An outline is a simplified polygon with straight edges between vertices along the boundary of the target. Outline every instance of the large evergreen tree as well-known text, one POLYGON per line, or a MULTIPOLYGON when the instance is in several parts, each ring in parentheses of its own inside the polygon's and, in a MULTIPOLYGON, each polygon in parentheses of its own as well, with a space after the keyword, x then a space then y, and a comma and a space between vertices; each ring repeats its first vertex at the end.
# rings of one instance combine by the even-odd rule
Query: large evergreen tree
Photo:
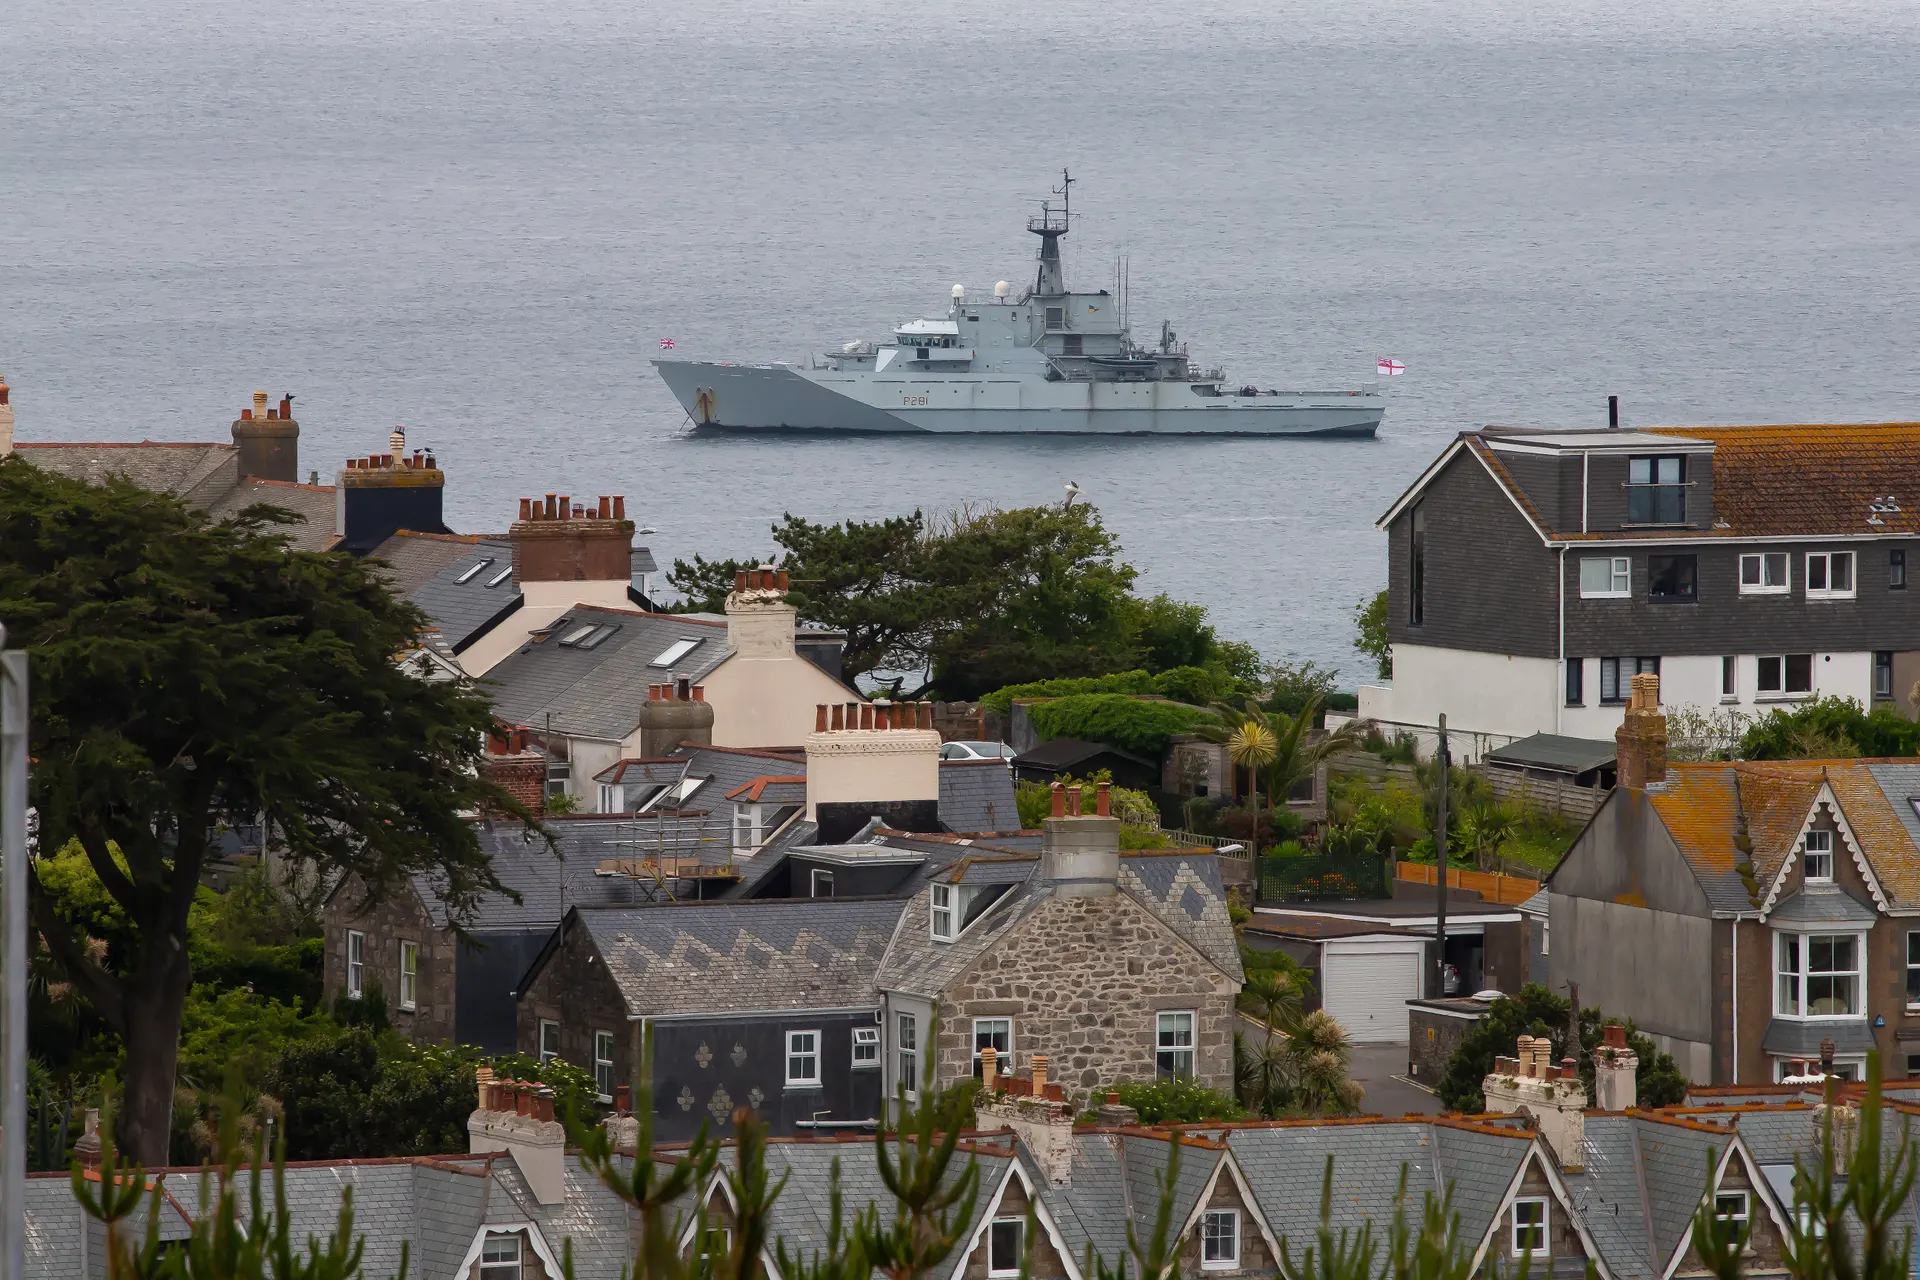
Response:
POLYGON ((34 876, 29 883, 35 925, 76 988, 126 1043, 126 1077, 119 1131, 125 1150, 150 1168, 166 1161, 182 1009, 193 978, 187 943, 188 912, 222 828, 259 819, 290 856, 331 875, 353 873, 378 894, 413 872, 434 871, 455 910, 498 885, 466 814, 483 804, 527 818, 520 806, 475 770, 491 715, 487 701, 467 688, 416 681, 394 667, 427 620, 391 590, 375 565, 342 554, 294 553, 279 528, 291 514, 259 507, 217 522, 179 501, 116 479, 97 487, 38 471, 17 457, 0 460, 0 612, 11 641, 29 651, 33 701, 31 794, 43 850, 79 847, 136 932, 131 962, 113 971, 98 961, 34 876))

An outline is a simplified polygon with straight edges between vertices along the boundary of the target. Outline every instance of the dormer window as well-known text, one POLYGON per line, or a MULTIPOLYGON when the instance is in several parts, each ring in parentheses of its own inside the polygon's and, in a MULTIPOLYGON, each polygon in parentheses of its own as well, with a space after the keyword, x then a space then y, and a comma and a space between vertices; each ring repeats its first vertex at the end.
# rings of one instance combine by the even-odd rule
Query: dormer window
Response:
POLYGON ((1810 883, 1832 883, 1833 877, 1832 830, 1813 830, 1806 833, 1804 849, 1804 870, 1805 880, 1810 883))
POLYGON ((942 884, 931 885, 930 932, 932 939, 940 941, 952 941, 956 935, 957 897, 954 886, 942 884))
POLYGON ((763 806, 755 803, 736 803, 734 810, 733 845, 735 853, 749 853, 758 848, 764 837, 764 817, 763 806))
POLYGON ((1678 525, 1686 522, 1685 455, 1661 455, 1629 458, 1629 476, 1627 486, 1628 524, 1678 525))

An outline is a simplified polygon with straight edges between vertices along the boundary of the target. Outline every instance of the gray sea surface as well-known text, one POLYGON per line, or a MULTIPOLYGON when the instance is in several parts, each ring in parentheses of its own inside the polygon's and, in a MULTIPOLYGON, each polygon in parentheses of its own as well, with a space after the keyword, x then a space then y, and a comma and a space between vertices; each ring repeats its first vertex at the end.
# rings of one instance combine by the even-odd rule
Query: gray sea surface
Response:
POLYGON ((304 471, 379 449, 396 422, 447 465, 449 523, 469 532, 504 528, 522 495, 624 493, 661 556, 764 554, 781 511, 822 519, 1058 499, 1070 479, 1101 508, 1148 588, 1205 603, 1224 633, 1361 678, 1350 611, 1384 582, 1384 541, 1372 522, 1456 430, 1489 423, 1595 426, 1617 392, 1627 424, 1916 419, 1915 283, 1920 272, 1920 5, 1883 1, 1195 0, 1191 3, 834 0, 614 4, 607 0, 108 0, 100 4, 14 0, 0 49, 0 355, 26 440, 220 439, 253 389, 296 392, 304 471), (648 363, 668 337, 681 357, 793 360, 943 309, 951 286, 1029 280, 1034 246, 1022 223, 1065 165, 1077 176, 1069 279, 1097 287, 1128 254, 1135 325, 1150 333, 1168 316, 1200 357, 1261 386, 1346 385, 1389 355, 1406 363, 1377 441, 695 437, 648 363))

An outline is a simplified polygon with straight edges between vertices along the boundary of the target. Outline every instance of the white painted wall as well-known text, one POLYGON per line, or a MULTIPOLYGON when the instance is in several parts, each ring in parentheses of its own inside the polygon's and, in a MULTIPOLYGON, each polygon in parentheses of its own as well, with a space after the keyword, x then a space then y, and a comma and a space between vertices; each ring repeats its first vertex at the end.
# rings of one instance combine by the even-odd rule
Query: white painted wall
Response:
POLYGON ((791 649, 791 632, 784 656, 756 658, 736 653, 704 678, 705 699, 715 707, 714 744, 720 746, 755 747, 783 746, 802 747, 815 729, 817 705, 866 700, 791 649))
MULTIPOLYGON (((1390 684, 1360 686, 1358 717, 1405 725, 1432 726, 1442 710, 1448 715, 1450 732, 1459 739, 1455 758, 1473 758, 1479 750, 1542 731, 1598 740, 1610 740, 1623 719, 1623 704, 1600 705, 1600 659, 1583 659, 1584 706, 1564 707, 1564 682, 1556 660, 1402 644, 1393 646, 1394 678, 1390 684)), ((1712 712, 1735 711, 1750 719, 1802 698, 1758 697, 1758 654, 1737 654, 1737 697, 1723 701, 1719 655, 1662 656, 1660 701, 1664 707, 1690 707, 1712 712)), ((1852 698, 1864 706, 1872 706, 1872 654, 1861 651, 1813 654, 1814 695, 1852 698)))

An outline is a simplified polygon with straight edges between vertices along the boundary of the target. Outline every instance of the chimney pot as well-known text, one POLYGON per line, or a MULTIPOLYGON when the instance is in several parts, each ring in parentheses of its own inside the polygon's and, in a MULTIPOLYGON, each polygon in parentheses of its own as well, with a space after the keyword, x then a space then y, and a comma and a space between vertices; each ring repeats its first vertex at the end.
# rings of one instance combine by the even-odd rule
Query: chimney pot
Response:
POLYGON ((614 1104, 617 1113, 623 1115, 631 1114, 631 1086, 623 1084, 616 1086, 614 1093, 614 1104))
POLYGON ((556 509, 556 495, 548 492, 545 496, 544 507, 544 518, 550 520, 557 518, 556 509))
POLYGON ((530 499, 524 497, 520 499, 520 513, 519 517, 521 521, 528 521, 532 519, 532 503, 530 499))
POLYGON ((984 1090, 989 1093, 993 1092, 995 1088, 997 1057, 997 1051, 990 1045, 982 1048, 981 1052, 982 1068, 982 1085, 984 1090))
POLYGON ((1110 783, 1100 781, 1097 785, 1096 800, 1096 816, 1107 817, 1111 815, 1110 791, 1110 783))
POLYGON ((621 520, 625 519, 624 510, 624 496, 614 496, 612 501, 613 503, 613 518, 617 520, 621 520))
POLYGON ((269 407, 266 412, 266 416, 267 420, 277 420, 277 411, 274 407, 269 407))
POLYGON ((829 731, 839 731, 844 729, 844 708, 842 704, 834 704, 830 709, 831 713, 829 727, 829 731))
POLYGON ((1056 781, 1051 784, 1050 804, 1052 817, 1064 817, 1067 813, 1065 788, 1062 783, 1056 781))
POLYGON ((1048 1061, 1047 1055, 1041 1054, 1031 1054, 1033 1096, 1044 1099, 1046 1088, 1048 1061))
POLYGON ((736 572, 735 579, 735 590, 736 594, 743 593, 747 590, 748 584, 748 575, 747 571, 741 570, 736 572))
POLYGON ((1082 788, 1076 784, 1067 788, 1067 816, 1075 817, 1082 816, 1082 788))
POLYGON ((870 730, 874 728, 874 707, 870 704, 862 704, 860 711, 860 729, 865 730, 870 730))
POLYGON ((681 677, 676 680, 675 689, 676 699, 680 701, 692 701, 690 678, 681 677))
POLYGON ((789 588, 789 571, 781 570, 777 576, 778 589, 785 593, 789 588))
POLYGON ((283 421, 291 419, 292 413, 292 397, 290 394, 283 397, 280 403, 280 416, 283 421))
POLYGON ((240 415, 243 420, 253 420, 253 413, 250 408, 242 408, 240 415))
POLYGON ((1668 750, 1667 721, 1659 706, 1659 678, 1654 673, 1642 672, 1632 676, 1630 703, 1616 732, 1616 781, 1619 786, 1636 789, 1665 781, 1668 750))
POLYGON ((255 418, 264 420, 268 403, 268 394, 264 391, 255 391, 253 395, 253 409, 255 418))
POLYGON ((1610 1023, 1603 1028, 1603 1042, 1606 1047, 1614 1049, 1623 1049, 1627 1048, 1626 1029, 1623 1025, 1616 1023, 1610 1023))
POLYGON ((574 509, 569 495, 560 495, 558 502, 560 519, 571 519, 574 509))
POLYGON ((815 732, 824 733, 828 728, 828 709, 826 704, 816 704, 816 721, 815 732))

